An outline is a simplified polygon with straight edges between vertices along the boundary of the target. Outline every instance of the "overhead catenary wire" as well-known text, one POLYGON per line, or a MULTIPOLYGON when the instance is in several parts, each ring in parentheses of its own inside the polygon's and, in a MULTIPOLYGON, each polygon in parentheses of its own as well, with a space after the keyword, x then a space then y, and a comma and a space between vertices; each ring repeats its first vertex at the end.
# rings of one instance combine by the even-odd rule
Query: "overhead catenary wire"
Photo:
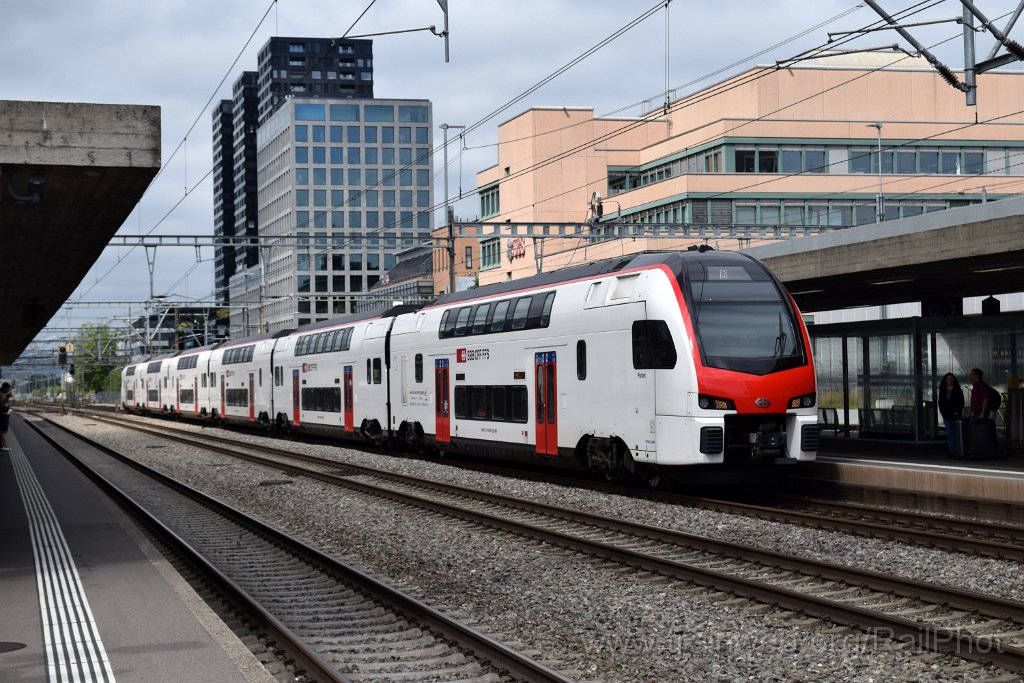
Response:
MULTIPOLYGON (((384 227, 380 228, 376 231, 379 232, 383 230, 388 229, 388 225, 384 227)), ((471 194, 473 194, 471 190, 471 193, 468 195, 466 196, 471 196, 471 194)), ((460 163, 461 161, 461 154, 460 156, 460 163)), ((454 164, 454 159, 453 162, 454 164)), ((334 208, 336 207, 331 207, 334 208)), ((852 11, 851 9, 850 11, 852 11)), ((436 174, 435 175, 436 177, 436 174)))
MULTIPOLYGON (((876 67, 834 86, 812 94, 802 99, 784 106, 738 125, 733 130, 741 128, 785 110, 786 109, 830 91, 844 86, 854 81, 868 76, 907 58, 904 54, 898 59, 889 64, 876 67)), ((635 126, 631 124, 626 127, 612 131, 603 139, 599 138, 594 142, 571 149, 525 169, 517 174, 512 174, 499 180, 499 184, 519 175, 531 172, 544 165, 558 161, 600 141, 623 133, 627 128, 631 129, 635 126)), ((697 93, 702 99, 695 101, 687 100, 680 100, 677 104, 693 105, 724 93, 775 72, 771 69, 765 69, 757 73, 753 73, 750 78, 735 83, 727 82, 728 87, 723 90, 718 90, 713 92, 697 93)), ((783 179, 807 173, 809 171, 801 171, 778 175, 740 188, 734 188, 702 199, 713 198, 779 181, 783 179)), ((592 183, 587 183, 578 187, 545 198, 541 201, 552 199, 587 187, 592 183)), ((689 147, 697 147, 718 138, 716 136, 692 143, 689 147)), ((957 35, 930 46, 934 47, 943 43, 955 39, 957 35)), ((948 134, 948 131, 923 138, 918 141, 923 141, 939 135, 948 134)), ((508 211, 503 211, 503 214, 514 213, 519 208, 508 211)), ((640 121, 641 125, 647 121, 640 121)), ((909 141, 905 145, 915 141, 909 141)))
MULTIPOLYGON (((278 0, 271 0, 270 4, 250 34, 212 93, 201 109, 181 140, 154 176, 150 183, 149 188, 169 165, 177 153, 187 142, 188 138, 219 92, 257 33, 269 15, 270 11, 275 8, 278 0)), ((199 182, 195 183, 190 190, 187 185, 187 169, 186 173, 186 190, 183 197, 176 202, 145 234, 149 235, 180 206, 183 200, 213 173, 213 167, 202 176, 199 182)), ((134 247, 130 247, 124 255, 120 256, 112 267, 101 276, 85 291, 77 298, 80 300, 102 281, 133 252, 134 247)), ((371 0, 369 4, 346 31, 347 34, 373 5, 377 0, 371 0)))

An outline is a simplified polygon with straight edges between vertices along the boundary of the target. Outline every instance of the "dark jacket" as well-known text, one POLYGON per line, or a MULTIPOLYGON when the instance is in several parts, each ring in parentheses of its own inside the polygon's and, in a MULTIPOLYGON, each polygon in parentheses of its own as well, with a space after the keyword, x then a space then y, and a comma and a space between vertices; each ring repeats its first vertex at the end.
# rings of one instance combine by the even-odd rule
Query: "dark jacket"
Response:
POLYGON ((963 393, 959 383, 948 395, 944 381, 938 388, 938 401, 939 411, 944 420, 952 420, 962 418, 964 410, 965 404, 963 393))

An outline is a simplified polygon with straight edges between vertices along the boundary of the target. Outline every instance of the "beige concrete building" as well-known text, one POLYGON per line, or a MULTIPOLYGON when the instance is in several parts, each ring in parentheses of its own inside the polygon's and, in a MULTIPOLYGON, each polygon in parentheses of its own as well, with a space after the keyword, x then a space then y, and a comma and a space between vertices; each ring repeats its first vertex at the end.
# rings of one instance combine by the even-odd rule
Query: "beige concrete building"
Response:
POLYGON ((978 106, 966 107, 963 93, 947 85, 922 59, 900 58, 888 53, 820 58, 791 68, 758 67, 682 99, 643 118, 599 118, 587 107, 535 107, 499 125, 497 164, 477 173, 481 221, 492 223, 582 223, 594 218, 591 208, 594 192, 602 196, 603 217, 577 237, 534 241, 522 227, 516 234, 483 225, 481 233, 496 235, 480 242, 480 284, 535 274, 538 252, 543 247, 543 270, 649 249, 677 249, 705 241, 718 248, 736 248, 776 235, 800 234, 876 222, 880 176, 883 221, 1017 195, 1024 184, 1024 72, 991 72, 978 77, 978 106), (659 224, 686 224, 686 237, 651 239, 659 224), (609 223, 630 224, 617 229, 629 239, 609 239, 609 223))

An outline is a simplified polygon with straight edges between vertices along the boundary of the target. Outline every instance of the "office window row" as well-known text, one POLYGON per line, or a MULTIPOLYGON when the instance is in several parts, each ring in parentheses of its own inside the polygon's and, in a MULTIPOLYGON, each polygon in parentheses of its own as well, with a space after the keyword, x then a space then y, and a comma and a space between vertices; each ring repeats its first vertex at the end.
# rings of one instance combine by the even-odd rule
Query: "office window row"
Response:
MULTIPOLYGON (((356 207, 364 205, 368 208, 391 207, 430 209, 430 190, 401 190, 397 191, 391 190, 377 191, 379 190, 349 191, 347 203, 342 190, 330 190, 330 202, 328 202, 328 190, 313 189, 312 194, 312 206, 325 208, 356 207)), ((310 207, 310 189, 295 189, 295 207, 310 207)))
POLYGON ((396 121, 395 109, 398 109, 397 122, 412 123, 428 123, 428 107, 417 105, 363 104, 341 104, 305 103, 297 102, 294 106, 294 117, 296 121, 332 121, 353 122, 362 121, 379 123, 396 121))
MULTIPOLYGON (((397 185, 404 187, 430 187, 430 169, 386 169, 364 168, 346 169, 339 168, 297 167, 294 170, 295 185, 309 185, 311 180, 313 185, 336 186, 352 185, 364 187, 363 178, 368 189, 377 186, 389 187, 397 185)), ((358 191, 350 190, 350 195, 358 191)), ((330 148, 340 150, 344 148, 330 148)))
MULTIPOLYGON (((845 227, 875 222, 877 211, 875 200, 823 200, 797 198, 790 200, 767 199, 763 200, 704 200, 678 201, 623 216, 623 222, 629 224, 616 230, 614 234, 599 224, 592 232, 592 237, 597 240, 643 232, 642 224, 687 223, 718 225, 823 226, 845 227)), ((882 220, 894 220, 976 203, 979 199, 957 200, 917 198, 885 201, 882 220)))
POLYGON ((480 198, 480 214, 482 220, 500 214, 500 186, 496 185, 495 186, 481 190, 479 194, 480 198))
MULTIPOLYGON (((338 275, 331 276, 321 275, 311 276, 300 274, 297 278, 297 293, 332 293, 361 292, 369 290, 381 280, 379 275, 352 275, 348 276, 338 275)), ((305 308, 308 309, 309 300, 299 302, 299 312, 309 312, 303 309, 302 304, 306 304, 305 308)), ((318 300, 318 309, 321 302, 318 300)))
POLYGON ((500 238, 494 238, 485 240, 480 243, 481 258, 480 267, 483 270, 499 267, 501 266, 501 251, 500 238))
POLYGON ((430 161, 430 148, 395 147, 371 148, 352 147, 296 146, 294 158, 296 165, 315 164, 326 165, 329 157, 331 164, 338 165, 344 164, 355 165, 390 165, 399 164, 404 166, 415 165, 428 165, 430 161))
POLYGON ((370 144, 416 144, 425 145, 429 144, 429 128, 402 126, 398 127, 390 126, 361 126, 355 125, 345 126, 305 125, 297 124, 293 126, 295 142, 331 143, 370 144))
MULTIPOLYGON (((415 229, 421 231, 430 229, 430 212, 426 210, 420 211, 364 211, 360 210, 348 211, 333 210, 315 211, 296 211, 296 226, 300 229, 306 228, 323 229, 331 228, 336 230, 348 227, 354 230, 366 229, 371 231, 383 228, 415 229)), ((333 247, 348 247, 361 248, 364 234, 355 232, 346 235, 335 231, 332 236, 333 247)), ((396 237, 392 235, 381 235, 370 232, 364 235, 371 247, 376 245, 375 240, 381 238, 396 237)), ((429 235, 422 233, 417 235, 417 239, 428 239, 429 235)), ((324 240, 321 244, 326 244, 326 234, 324 240)), ((300 246, 309 242, 299 242, 300 246)))

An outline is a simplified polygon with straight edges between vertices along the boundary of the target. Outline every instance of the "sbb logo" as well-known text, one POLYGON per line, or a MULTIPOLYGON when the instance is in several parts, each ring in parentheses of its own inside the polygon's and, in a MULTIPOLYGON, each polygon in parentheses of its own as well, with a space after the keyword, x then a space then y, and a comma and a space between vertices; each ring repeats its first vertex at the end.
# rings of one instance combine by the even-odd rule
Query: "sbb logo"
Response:
POLYGON ((467 362, 467 349, 463 348, 458 348, 456 354, 457 363, 463 363, 467 362))

